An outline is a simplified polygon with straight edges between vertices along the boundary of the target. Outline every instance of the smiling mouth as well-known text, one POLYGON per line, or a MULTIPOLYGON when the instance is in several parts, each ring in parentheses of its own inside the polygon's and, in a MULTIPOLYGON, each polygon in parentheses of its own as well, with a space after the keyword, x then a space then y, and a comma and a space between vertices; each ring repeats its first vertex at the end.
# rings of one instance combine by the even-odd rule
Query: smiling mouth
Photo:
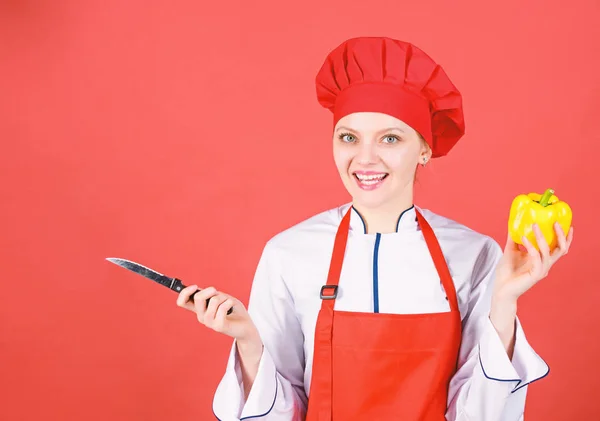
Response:
POLYGON ((362 188, 372 188, 377 187, 386 179, 389 174, 387 173, 371 174, 367 175, 363 174, 353 173, 354 178, 357 180, 358 185, 362 188))
POLYGON ((365 175, 354 173, 354 177, 358 180, 362 182, 368 183, 369 182, 375 182, 380 181, 387 177, 388 175, 387 173, 383 173, 370 175, 365 175))

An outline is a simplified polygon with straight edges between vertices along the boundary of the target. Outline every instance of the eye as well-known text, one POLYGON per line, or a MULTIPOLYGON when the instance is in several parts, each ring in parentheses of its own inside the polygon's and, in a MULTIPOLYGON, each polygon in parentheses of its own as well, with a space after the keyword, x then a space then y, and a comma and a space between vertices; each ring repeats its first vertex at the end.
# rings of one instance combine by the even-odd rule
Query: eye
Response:
POLYGON ((388 143, 391 144, 399 142, 400 140, 397 136, 393 135, 388 135, 383 138, 384 143, 388 143))
POLYGON ((342 133, 337 137, 340 139, 344 142, 347 143, 351 143, 355 141, 356 139, 353 134, 347 133, 342 133))

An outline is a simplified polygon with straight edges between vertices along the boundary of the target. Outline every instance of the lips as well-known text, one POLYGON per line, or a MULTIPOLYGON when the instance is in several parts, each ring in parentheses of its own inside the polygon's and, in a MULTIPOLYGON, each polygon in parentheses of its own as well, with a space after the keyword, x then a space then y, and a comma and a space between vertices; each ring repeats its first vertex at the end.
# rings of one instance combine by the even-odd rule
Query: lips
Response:
POLYGON ((358 186, 365 190, 371 190, 376 188, 381 185, 388 175, 388 173, 380 172, 364 172, 361 171, 353 173, 354 177, 357 181, 358 186))

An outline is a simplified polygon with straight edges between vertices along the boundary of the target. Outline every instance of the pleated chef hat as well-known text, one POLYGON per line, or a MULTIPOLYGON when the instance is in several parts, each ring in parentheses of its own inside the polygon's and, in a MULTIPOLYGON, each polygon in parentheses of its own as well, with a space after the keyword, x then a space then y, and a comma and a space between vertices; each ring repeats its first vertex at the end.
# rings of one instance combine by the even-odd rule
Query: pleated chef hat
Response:
POLYGON ((329 53, 316 77, 316 87, 318 102, 333 113, 334 125, 344 116, 356 112, 379 112, 388 114, 401 120, 420 133, 432 149, 432 157, 445 156, 464 134, 465 128, 461 94, 453 84, 442 68, 420 49, 409 43, 384 37, 359 37, 345 41, 329 53))

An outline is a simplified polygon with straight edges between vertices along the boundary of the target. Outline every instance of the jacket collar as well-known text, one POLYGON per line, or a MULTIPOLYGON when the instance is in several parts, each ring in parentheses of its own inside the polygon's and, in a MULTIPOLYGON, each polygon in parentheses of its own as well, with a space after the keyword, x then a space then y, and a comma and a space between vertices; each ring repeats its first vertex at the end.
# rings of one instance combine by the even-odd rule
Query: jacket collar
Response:
MULTIPOLYGON (((416 209, 415 205, 413 205, 399 214, 397 221, 396 228, 396 232, 408 229, 415 229, 419 226, 416 217, 416 209)), ((366 234, 366 225, 363 217, 351 204, 347 204, 340 208, 340 221, 351 206, 350 230, 359 233, 366 234)))

